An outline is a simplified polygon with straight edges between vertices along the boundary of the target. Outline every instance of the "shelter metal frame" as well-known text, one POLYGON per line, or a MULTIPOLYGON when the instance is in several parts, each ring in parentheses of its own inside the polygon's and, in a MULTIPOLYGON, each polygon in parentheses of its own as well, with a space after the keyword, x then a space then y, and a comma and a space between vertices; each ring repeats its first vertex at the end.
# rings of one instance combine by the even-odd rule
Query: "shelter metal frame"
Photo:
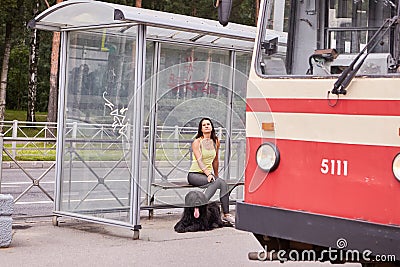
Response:
MULTIPOLYGON (((60 68, 59 75, 58 122, 55 202, 54 219, 53 223, 57 225, 57 216, 65 216, 93 222, 129 228, 134 231, 134 238, 139 238, 140 220, 140 191, 139 186, 141 174, 143 134, 142 130, 143 120, 143 95, 141 89, 145 81, 146 43, 151 40, 154 44, 153 59, 153 81, 151 91, 152 96, 151 103, 155 103, 159 80, 157 75, 160 70, 160 44, 163 43, 210 48, 229 51, 230 64, 234 69, 236 52, 251 52, 255 38, 255 27, 233 24, 223 27, 216 21, 125 6, 90 0, 70 0, 58 4, 44 11, 29 23, 29 28, 61 32, 60 68), (67 140, 64 131, 66 123, 66 98, 68 50, 70 32, 100 30, 102 29, 111 29, 119 34, 129 36, 133 34, 136 38, 135 59, 134 90, 139 93, 134 94, 133 99, 136 107, 141 107, 133 114, 132 133, 136 137, 131 145, 131 159, 129 211, 129 222, 91 216, 82 212, 63 211, 61 205, 64 159, 67 140)), ((155 150, 156 114, 153 110, 150 114, 149 142, 148 155, 150 161, 154 161, 155 150)), ((232 114, 228 113, 226 130, 230 132, 232 128, 232 114)), ((231 71, 229 88, 233 87, 235 76, 231 71)), ((156 169, 148 168, 148 177, 154 177, 156 169)), ((97 174, 97 183, 94 188, 103 181, 97 174)), ((232 104, 233 93, 228 95, 232 104)), ((227 140, 227 149, 230 149, 230 141, 227 140)), ((148 181, 147 186, 150 187, 152 181, 148 181)), ((85 197, 93 191, 93 187, 85 197)), ((107 172, 107 176, 113 169, 107 172)), ((229 165, 225 161, 225 166, 229 165)))

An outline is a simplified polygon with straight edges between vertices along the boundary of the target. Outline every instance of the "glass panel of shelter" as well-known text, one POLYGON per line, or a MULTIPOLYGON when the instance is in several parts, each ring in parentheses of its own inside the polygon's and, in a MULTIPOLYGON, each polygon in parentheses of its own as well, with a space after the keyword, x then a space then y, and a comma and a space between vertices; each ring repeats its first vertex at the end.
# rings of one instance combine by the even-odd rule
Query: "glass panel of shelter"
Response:
MULTIPOLYGON (((186 177, 190 164, 190 160, 193 156, 190 149, 192 140, 196 134, 199 121, 202 117, 208 117, 212 119, 218 135, 221 140, 220 159, 220 176, 224 175, 225 142, 227 133, 227 119, 231 112, 229 87, 231 83, 232 74, 230 66, 232 52, 226 49, 219 49, 196 46, 161 43, 159 69, 157 80, 158 85, 156 98, 157 118, 156 144, 154 172, 153 181, 167 180, 172 181, 186 181, 186 177)), ((170 204, 175 201, 181 203, 185 190, 179 190, 176 195, 171 197, 171 192, 158 192, 158 202, 170 204)), ((251 57, 251 52, 242 52, 241 64, 248 64, 251 57)), ((245 106, 243 104, 240 110, 235 110, 240 114, 241 120, 245 115, 245 106)), ((241 95, 242 102, 246 93, 241 83, 240 92, 235 95, 241 95)), ((244 124, 240 126, 239 132, 244 130, 244 124)), ((248 66, 242 68, 248 72, 248 66)), ((148 82, 151 77, 146 77, 148 82)))
POLYGON ((94 216, 106 217, 128 222, 129 218, 126 213, 110 213, 106 216, 103 210, 122 210, 129 211, 131 151, 132 147, 132 137, 130 133, 130 115, 135 108, 132 103, 134 83, 135 51, 136 41, 134 36, 121 35, 105 31, 70 32, 69 37, 67 59, 67 84, 65 122, 64 161, 61 188, 61 211, 80 213, 89 213, 94 216))
MULTIPOLYGON (((186 181, 186 176, 189 169, 191 156, 190 146, 197 131, 199 120, 203 117, 210 117, 217 129, 217 133, 222 141, 220 155, 224 155, 224 141, 226 133, 227 102, 226 91, 223 87, 229 74, 229 70, 223 67, 230 64, 229 51, 196 46, 161 43, 160 56, 160 67, 158 75, 158 83, 156 104, 157 110, 157 125, 155 163, 156 172, 153 180, 186 181)), ((181 189, 178 193, 178 198, 169 196, 170 192, 160 192, 157 201, 169 204, 173 201, 182 203, 181 194, 186 193, 181 189)))
MULTIPOLYGON (((129 218, 130 198, 131 157, 133 138, 131 134, 132 113, 138 111, 133 103, 135 83, 135 36, 128 36, 111 30, 69 32, 67 57, 66 98, 64 160, 61 188, 60 211, 87 214, 128 222, 129 218)), ((237 75, 232 93, 232 70, 228 66, 232 64, 232 50, 198 46, 161 43, 159 55, 154 53, 156 42, 147 41, 145 73, 146 81, 142 88, 144 101, 143 110, 144 116, 142 154, 143 162, 149 162, 149 141, 150 117, 152 109, 157 108, 156 132, 155 139, 156 152, 153 165, 142 164, 140 184, 142 204, 150 190, 146 184, 154 172, 156 179, 186 179, 191 157, 189 149, 201 117, 210 117, 213 121, 222 142, 220 153, 220 174, 224 176, 225 142, 227 135, 227 120, 231 113, 230 96, 233 100, 234 119, 232 126, 239 139, 244 129, 245 105, 245 83, 242 76, 237 75), (157 86, 157 94, 153 103, 152 89, 157 86), (158 68, 154 69, 156 61, 158 68)), ((249 71, 251 52, 241 52, 236 55, 236 66, 247 75, 249 71)), ((235 172, 229 173, 237 179, 238 168, 243 168, 241 164, 234 164, 235 172)), ((176 195, 173 201, 182 202, 183 190, 177 199, 176 195)), ((238 154, 231 155, 233 161, 226 161, 230 164, 237 160, 238 154)), ((169 195, 160 201, 170 201, 169 195)))
POLYGON ((157 85, 154 79, 156 70, 154 64, 157 59, 157 55, 155 52, 155 43, 147 40, 146 45, 146 51, 145 74, 145 82, 143 86, 143 112, 144 116, 143 123, 143 139, 141 155, 143 164, 142 165, 140 181, 140 202, 143 204, 149 204, 145 202, 150 193, 151 194, 149 186, 149 180, 152 176, 154 172, 154 166, 152 162, 150 150, 152 148, 151 143, 153 141, 152 136, 151 127, 152 121, 151 117, 151 113, 155 108, 153 100, 153 87, 157 85))
MULTIPOLYGON (((248 77, 250 70, 252 54, 245 52, 236 52, 235 63, 235 78, 233 90, 232 120, 231 149, 231 153, 230 160, 231 164, 230 175, 230 179, 235 180, 242 180, 243 182, 244 175, 246 143, 245 127, 246 123, 246 97, 248 77)), ((239 187, 236 189, 243 189, 239 187)))

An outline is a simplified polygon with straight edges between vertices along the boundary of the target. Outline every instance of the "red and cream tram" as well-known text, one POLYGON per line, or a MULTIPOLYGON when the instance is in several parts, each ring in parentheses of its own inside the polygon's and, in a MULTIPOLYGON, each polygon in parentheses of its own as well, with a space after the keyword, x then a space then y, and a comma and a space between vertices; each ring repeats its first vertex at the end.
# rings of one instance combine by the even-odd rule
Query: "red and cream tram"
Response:
POLYGON ((264 251, 248 255, 252 258, 286 260, 315 260, 330 261, 335 263, 360 262, 365 266, 397 265, 400 260, 400 49, 399 0, 265 0, 261 2, 258 26, 258 32, 248 84, 246 115, 247 158, 245 176, 245 193, 243 202, 237 203, 236 228, 254 233, 264 251), (266 29, 283 33, 272 37, 266 29))

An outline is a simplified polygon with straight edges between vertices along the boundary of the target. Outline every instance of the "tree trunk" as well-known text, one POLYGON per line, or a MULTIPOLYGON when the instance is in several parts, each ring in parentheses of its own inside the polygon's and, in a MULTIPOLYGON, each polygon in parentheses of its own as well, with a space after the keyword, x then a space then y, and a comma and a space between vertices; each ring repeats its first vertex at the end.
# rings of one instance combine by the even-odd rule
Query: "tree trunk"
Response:
MULTIPOLYGON (((10 21, 6 22, 5 41, 4 55, 2 65, 1 75, 0 94, 0 121, 4 121, 5 111, 6 99, 7 79, 9 66, 9 62, 11 51, 11 38, 12 26, 10 21)), ((2 132, 3 125, 1 124, 0 132, 2 132)))
POLYGON ((52 46, 51 60, 50 75, 50 88, 49 95, 48 110, 47 121, 50 122, 57 122, 57 109, 58 87, 58 63, 60 43, 60 33, 56 31, 53 35, 52 46))
POLYGON ((260 0, 256 0, 255 5, 256 5, 255 10, 255 24, 257 27, 257 23, 259 14, 260 3, 260 0))
MULTIPOLYGON (((33 29, 31 34, 30 47, 29 67, 29 71, 30 77, 29 75, 28 94, 28 100, 27 121, 32 122, 36 122, 35 113, 35 109, 37 89, 37 82, 38 56, 37 58, 38 52, 38 42, 37 29, 33 29)), ((39 2, 37 0, 33 13, 35 17, 38 13, 39 7, 39 2)))
POLYGON ((136 0, 135 8, 136 7, 137 7, 141 8, 142 6, 142 0, 136 0))
MULTIPOLYGON (((49 96, 48 109, 47 122, 57 122, 57 114, 58 108, 57 110, 58 88, 58 64, 60 45, 60 33, 55 31, 53 35, 52 46, 51 60, 50 75, 50 87, 49 96)), ((55 129, 49 129, 54 135, 55 129)), ((56 3, 61 3, 63 0, 57 0, 56 3)))

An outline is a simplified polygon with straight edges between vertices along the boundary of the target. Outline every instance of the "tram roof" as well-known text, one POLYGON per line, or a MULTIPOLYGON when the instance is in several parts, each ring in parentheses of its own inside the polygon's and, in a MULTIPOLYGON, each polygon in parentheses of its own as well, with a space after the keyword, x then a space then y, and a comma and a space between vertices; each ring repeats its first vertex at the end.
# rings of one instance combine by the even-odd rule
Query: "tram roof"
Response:
POLYGON ((63 31, 82 30, 110 28, 117 32, 132 35, 136 34, 136 30, 135 26, 139 24, 147 25, 147 38, 174 40, 214 45, 227 45, 233 47, 252 48, 255 39, 256 31, 255 27, 231 23, 224 27, 216 21, 194 17, 151 10, 109 3, 91 0, 68 0, 60 3, 49 8, 30 21, 28 26, 31 28, 54 31, 63 31))

